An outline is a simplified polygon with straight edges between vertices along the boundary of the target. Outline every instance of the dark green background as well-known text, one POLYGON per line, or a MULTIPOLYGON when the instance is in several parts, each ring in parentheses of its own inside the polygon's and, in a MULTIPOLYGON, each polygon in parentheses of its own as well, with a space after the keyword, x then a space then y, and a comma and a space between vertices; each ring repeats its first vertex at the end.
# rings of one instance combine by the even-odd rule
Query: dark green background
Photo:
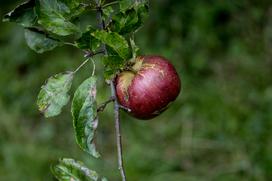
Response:
MULTIPOLYGON (((158 54, 169 58, 175 66, 182 79, 182 92, 176 101, 165 113, 149 122, 132 119, 122 112, 122 127, 125 165, 128 181, 183 181, 214 180, 218 181, 265 180, 272 180, 272 2, 268 0, 151 0, 151 15, 143 28, 137 33, 136 40, 143 54, 158 54)), ((69 104, 60 116, 46 120, 37 110, 35 102, 40 87, 48 77, 57 73, 75 69, 84 59, 81 52, 70 47, 62 47, 43 54, 37 54, 30 50, 25 43, 22 28, 14 24, 0 22, 0 181, 21 181, 54 180, 50 172, 50 164, 60 157, 72 157, 83 161, 91 168, 113 181, 120 180, 117 165, 113 115, 112 106, 108 107, 104 113, 100 115, 100 123, 97 135, 98 148, 102 155, 102 159, 98 160, 93 159, 79 149, 75 142, 69 104)), ((73 85, 73 91, 91 73, 91 63, 77 75, 73 85)), ((1 17, 15 7, 20 1, 6 1, 0 0, 0 13, 1 17)), ((99 103, 108 98, 109 92, 101 77, 98 89, 99 103)), ((102 67, 97 58, 98 75, 102 74, 102 67)), ((90 18, 91 24, 95 23, 94 19, 90 18)))

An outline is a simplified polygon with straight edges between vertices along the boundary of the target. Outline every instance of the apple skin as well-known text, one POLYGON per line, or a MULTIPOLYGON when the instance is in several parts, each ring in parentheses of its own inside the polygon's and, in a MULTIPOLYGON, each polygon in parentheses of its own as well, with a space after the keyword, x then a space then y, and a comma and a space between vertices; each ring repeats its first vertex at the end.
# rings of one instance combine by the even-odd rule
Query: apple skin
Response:
POLYGON ((181 82, 179 77, 174 67, 166 58, 160 56, 156 56, 140 56, 135 59, 135 63, 132 67, 132 71, 123 71, 116 77, 115 81, 115 85, 117 97, 120 104, 125 107, 131 109, 130 114, 134 117, 146 120, 151 119, 157 116, 165 110, 166 110, 169 103, 174 101, 180 93, 181 87, 181 82))

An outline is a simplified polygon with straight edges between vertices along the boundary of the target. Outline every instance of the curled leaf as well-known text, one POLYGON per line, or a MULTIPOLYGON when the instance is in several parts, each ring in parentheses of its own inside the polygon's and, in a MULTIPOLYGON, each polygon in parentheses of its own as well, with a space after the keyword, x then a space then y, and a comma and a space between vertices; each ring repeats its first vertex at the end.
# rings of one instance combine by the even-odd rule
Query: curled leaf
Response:
POLYGON ((37 16, 34 9, 35 7, 35 0, 29 0, 19 5, 13 10, 4 16, 3 21, 6 22, 14 22, 19 24, 25 27, 31 27, 36 23, 37 17, 37 16))
POLYGON ((94 137, 95 133, 98 123, 97 113, 96 94, 96 78, 94 77, 90 77, 81 84, 76 91, 73 98, 71 110, 73 119, 73 123, 76 136, 76 140, 80 148, 96 158, 100 156, 96 149, 94 142, 94 137))

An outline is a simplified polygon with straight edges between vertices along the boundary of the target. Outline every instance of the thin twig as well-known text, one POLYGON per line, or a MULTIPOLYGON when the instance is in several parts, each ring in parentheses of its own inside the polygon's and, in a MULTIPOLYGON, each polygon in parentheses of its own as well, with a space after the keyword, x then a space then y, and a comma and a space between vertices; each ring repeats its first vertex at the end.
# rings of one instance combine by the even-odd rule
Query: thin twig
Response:
POLYGON ((115 100, 112 96, 111 98, 100 105, 98 106, 97 111, 97 112, 101 112, 104 111, 104 110, 108 104, 114 101, 115 100))
POLYGON ((104 50, 100 50, 96 52, 93 52, 89 50, 85 50, 84 52, 84 54, 85 52, 84 57, 89 58, 87 57, 92 57, 99 54, 104 54, 104 50))
MULTIPOLYGON (((123 165, 122 146, 120 128, 120 106, 117 99, 116 94, 115 86, 114 83, 114 79, 110 81, 110 84, 112 97, 114 100, 114 110, 116 137, 117 144, 118 162, 118 168, 120 172, 122 179, 122 181, 126 181, 126 177, 125 172, 123 165)), ((105 29, 105 23, 102 18, 103 13, 102 8, 100 2, 100 0, 95 0, 97 8, 97 19, 100 30, 105 29)), ((102 48, 104 51, 104 55, 107 55, 107 50, 105 44, 102 44, 102 48)))

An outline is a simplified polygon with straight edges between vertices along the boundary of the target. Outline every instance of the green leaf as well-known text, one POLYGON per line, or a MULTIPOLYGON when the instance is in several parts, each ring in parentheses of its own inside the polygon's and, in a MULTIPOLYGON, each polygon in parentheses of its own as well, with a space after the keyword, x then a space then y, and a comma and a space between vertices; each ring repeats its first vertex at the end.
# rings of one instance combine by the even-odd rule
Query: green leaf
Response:
POLYGON ((38 22, 40 24, 47 30, 51 32, 61 36, 65 36, 73 34, 80 34, 80 29, 74 24, 71 21, 72 18, 79 15, 80 14, 84 11, 84 7, 79 3, 82 1, 70 0, 38 0, 37 7, 37 11, 39 19, 38 22))
POLYGON ((110 6, 106 6, 108 7, 103 8, 103 13, 106 17, 110 17, 114 12, 114 9, 110 6))
POLYGON ((75 43, 78 48, 83 49, 88 49, 93 51, 93 52, 97 50, 101 45, 100 41, 92 36, 91 33, 95 31, 96 29, 92 28, 94 27, 89 26, 87 29, 82 35, 75 43))
MULTIPOLYGON (((104 76, 106 80, 109 80, 115 77, 115 76, 118 72, 121 68, 122 69, 125 64, 125 61, 121 58, 120 57, 120 56, 112 54, 110 55, 111 54, 104 56, 103 59, 103 64, 105 65, 104 76)), ((109 52, 109 47, 108 50, 109 52)))
POLYGON ((135 3, 135 0, 119 0, 120 10, 120 11, 124 12, 128 9, 132 8, 135 3))
POLYGON ((33 28, 29 28, 25 29, 25 37, 27 44, 30 48, 38 53, 42 53, 46 51, 49 51, 55 48, 55 47, 63 45, 63 43, 56 39, 49 37, 49 35, 43 32, 33 28))
POLYGON ((122 7, 120 3, 121 12, 118 13, 112 17, 112 21, 110 25, 111 30, 117 32, 122 35, 125 34, 137 31, 144 23, 145 19, 147 18, 149 9, 148 2, 149 1, 135 1, 137 2, 133 3, 125 8, 122 9, 122 7))
POLYGON ((91 170, 85 166, 82 162, 77 161, 73 159, 67 158, 62 158, 64 159, 59 159, 59 163, 57 165, 53 165, 51 168, 51 170, 54 176, 60 181, 98 181, 99 177, 97 173, 95 171, 91 170))
POLYGON ((92 33, 91 33, 94 37, 114 50, 122 59, 126 59, 130 58, 130 51, 128 43, 125 38, 118 34, 119 33, 113 32, 108 32, 104 30, 98 30, 92 33))
POLYGON ((120 33, 121 34, 125 34, 134 31, 138 28, 138 24, 137 26, 139 20, 137 12, 133 9, 129 9, 131 10, 128 10, 124 13, 121 12, 116 15, 112 17, 111 28, 112 30, 120 33))
POLYGON ((76 136, 76 140, 81 149, 85 151, 91 155, 97 158, 100 156, 96 149, 94 142, 94 137, 95 133, 98 123, 97 113, 96 94, 96 78, 94 77, 90 77, 81 84, 76 91, 72 102, 72 106, 71 110, 73 119, 73 123, 76 136))
POLYGON ((5 15, 3 19, 4 22, 14 22, 19 24, 25 27, 31 27, 36 23, 37 17, 37 16, 34 9, 35 5, 35 0, 29 0, 19 5, 12 11, 5 15))
POLYGON ((67 12, 66 14, 65 12, 65 16, 71 19, 72 18, 79 16, 80 14, 84 12, 85 8, 84 4, 83 6, 84 0, 58 0, 58 1, 63 3, 68 7, 67 12))
POLYGON ((49 78, 46 84, 42 86, 38 96, 37 104, 39 108, 40 111, 44 113, 45 117, 52 117, 60 114, 62 107, 67 104, 70 98, 69 94, 68 96, 68 92, 70 89, 72 84, 73 76, 73 72, 64 72, 66 73, 61 73, 57 74, 54 76, 49 78))
POLYGON ((137 26, 142 26, 147 18, 149 14, 148 15, 149 11, 149 4, 147 0, 146 3, 138 4, 138 6, 136 8, 138 14, 139 22, 138 21, 139 25, 137 26))
POLYGON ((146 4, 147 6, 149 2, 148 0, 119 0, 120 10, 121 12, 125 12, 126 10, 134 8, 140 5, 146 4))
POLYGON ((97 30, 90 34, 91 35, 106 45, 108 54, 107 55, 103 57, 103 62, 105 66, 105 78, 108 79, 112 78, 117 72, 125 66, 127 61, 131 58, 131 53, 130 48, 126 39, 122 36, 115 32, 107 32, 103 30, 97 30))

